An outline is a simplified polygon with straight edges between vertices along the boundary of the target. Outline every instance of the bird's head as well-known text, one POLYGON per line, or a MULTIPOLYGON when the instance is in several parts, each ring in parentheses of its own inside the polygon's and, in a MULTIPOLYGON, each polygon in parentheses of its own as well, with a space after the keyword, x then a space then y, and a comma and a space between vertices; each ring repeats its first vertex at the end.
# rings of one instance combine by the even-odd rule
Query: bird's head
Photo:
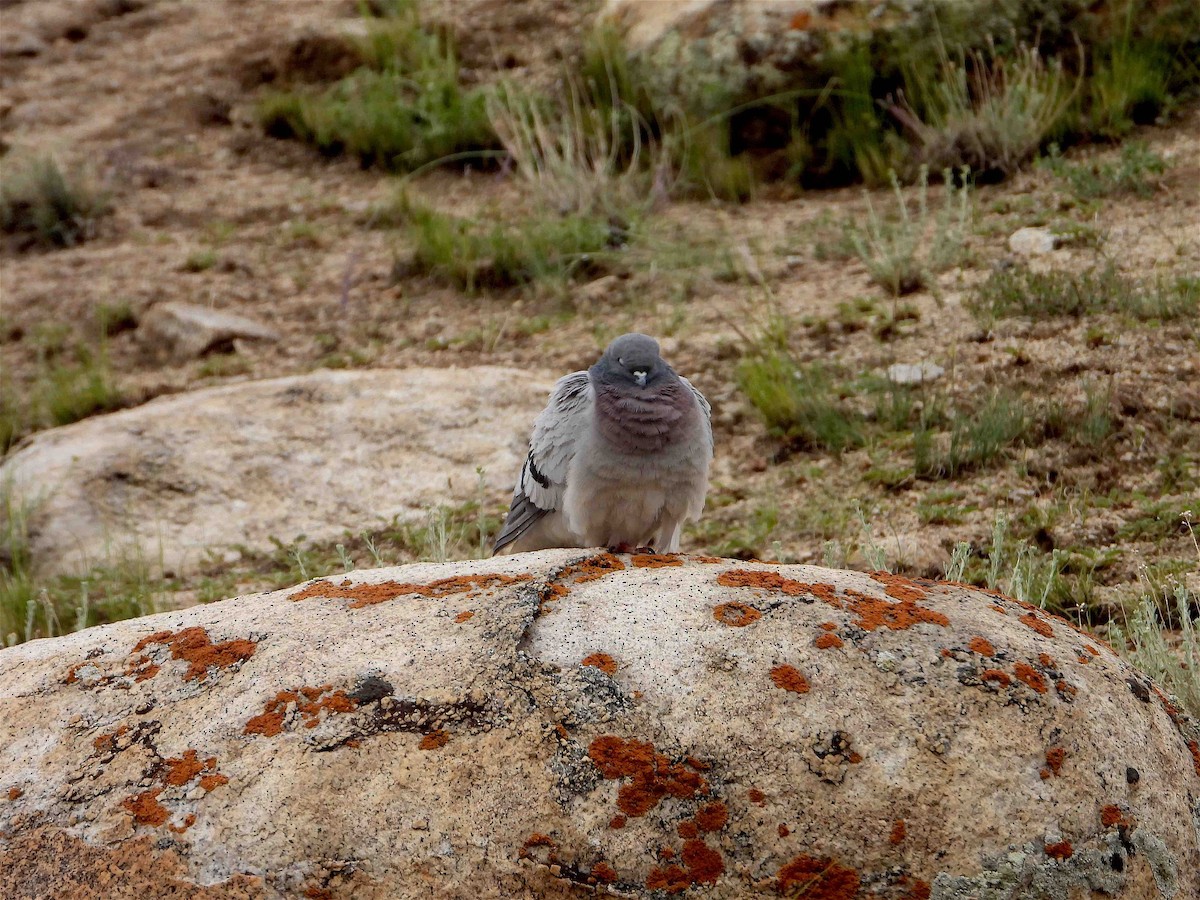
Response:
POLYGON ((591 371, 594 378, 609 384, 642 388, 653 387, 670 375, 671 369, 661 357, 658 343, 646 334, 630 333, 614 339, 591 371))

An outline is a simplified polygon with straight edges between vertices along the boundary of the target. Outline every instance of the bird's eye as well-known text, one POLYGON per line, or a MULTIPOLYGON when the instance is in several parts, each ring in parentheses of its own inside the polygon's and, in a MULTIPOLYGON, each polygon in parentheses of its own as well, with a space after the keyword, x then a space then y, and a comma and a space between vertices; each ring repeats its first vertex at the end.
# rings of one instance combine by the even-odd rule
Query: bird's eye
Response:
POLYGON ((624 366, 624 362, 623 358, 618 358, 618 364, 624 366))

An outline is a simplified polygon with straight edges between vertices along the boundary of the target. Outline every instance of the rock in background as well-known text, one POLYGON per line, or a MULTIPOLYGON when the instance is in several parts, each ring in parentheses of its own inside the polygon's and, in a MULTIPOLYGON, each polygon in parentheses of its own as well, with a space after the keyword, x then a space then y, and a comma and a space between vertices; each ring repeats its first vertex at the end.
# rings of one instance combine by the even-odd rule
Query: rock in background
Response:
POLYGON ((1097 640, 1030 606, 966 586, 806 567, 748 564, 713 558, 548 551, 487 561, 374 570, 95 629, 0 651, 0 892, 6 897, 539 897, 587 896, 594 888, 620 896, 964 898, 1185 898, 1200 892, 1200 756, 1193 724, 1161 692, 1097 640))
POLYGON ((316 541, 387 522, 394 516, 415 518, 437 505, 461 503, 478 497, 477 466, 482 467, 488 490, 510 490, 524 455, 531 422, 544 404, 553 379, 511 368, 333 371, 230 385, 160 398, 138 407, 36 434, 0 466, 0 482, 11 482, 15 500, 32 506, 31 548, 35 565, 43 572, 67 572, 130 551, 179 573, 201 562, 205 552, 238 546, 269 550, 273 537, 287 542, 302 534, 316 541))

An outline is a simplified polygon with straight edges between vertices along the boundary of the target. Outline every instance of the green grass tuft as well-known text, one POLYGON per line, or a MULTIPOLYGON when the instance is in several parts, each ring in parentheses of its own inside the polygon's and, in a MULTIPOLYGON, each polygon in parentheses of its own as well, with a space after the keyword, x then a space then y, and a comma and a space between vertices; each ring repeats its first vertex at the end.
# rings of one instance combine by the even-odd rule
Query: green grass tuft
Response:
POLYGON ((112 206, 106 194, 98 190, 81 169, 64 171, 52 156, 22 157, 13 154, 3 160, 0 176, 0 231, 23 236, 46 247, 71 247, 93 236, 99 219, 112 212, 112 206))
POLYGON ((797 449, 830 451, 837 453, 862 445, 864 438, 860 417, 842 402, 828 373, 819 366, 800 366, 787 354, 778 350, 764 349, 743 359, 737 368, 738 385, 759 412, 772 433, 786 439, 797 449))
POLYGON ((1070 163, 1061 156, 1056 145, 1052 146, 1044 164, 1054 175, 1063 181, 1078 199, 1087 200, 1132 194, 1147 199, 1158 190, 1167 165, 1163 157, 1151 150, 1145 142, 1131 140, 1123 145, 1118 160, 1110 162, 1070 163))
POLYGON ((1023 265, 995 271, 978 288, 966 305, 982 322, 1014 316, 1028 316, 1036 320, 1067 316, 1078 317, 1100 313, 1123 314, 1140 321, 1164 321, 1193 317, 1200 306, 1200 279, 1179 278, 1173 281, 1163 278, 1152 280, 1137 280, 1121 274, 1112 263, 1101 268, 1093 267, 1078 273, 1056 270, 1037 272, 1023 265))
POLYGON ((330 156, 346 154, 393 171, 408 172, 456 155, 484 155, 500 148, 486 109, 486 92, 480 88, 465 89, 460 83, 458 64, 447 36, 425 29, 419 18, 415 4, 399 4, 382 20, 368 20, 368 35, 360 49, 367 64, 329 87, 315 91, 302 89, 270 92, 259 101, 258 118, 267 134, 275 137, 300 139, 330 156))
POLYGON ((408 208, 409 235, 414 247, 413 268, 417 274, 428 274, 468 292, 505 289, 547 280, 565 282, 578 277, 593 277, 603 271, 607 260, 631 238, 628 226, 615 224, 601 216, 542 214, 485 226, 410 204, 408 208))

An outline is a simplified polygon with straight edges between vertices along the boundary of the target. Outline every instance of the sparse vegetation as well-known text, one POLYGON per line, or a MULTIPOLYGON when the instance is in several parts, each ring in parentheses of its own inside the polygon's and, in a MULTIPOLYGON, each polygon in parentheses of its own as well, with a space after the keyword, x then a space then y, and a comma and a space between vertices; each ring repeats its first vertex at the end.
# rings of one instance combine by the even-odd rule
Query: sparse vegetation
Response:
POLYGON ((1086 200, 1131 194, 1144 198, 1152 196, 1158 189, 1167 164, 1163 157, 1151 150, 1144 141, 1131 141, 1121 146, 1119 157, 1113 161, 1096 161, 1072 163, 1063 158, 1056 146, 1052 146, 1044 164, 1053 174, 1065 182, 1077 199, 1086 200))
POLYGON ((902 97, 891 109, 917 141, 917 159, 935 168, 966 166, 983 178, 1010 176, 1046 143, 1064 129, 1064 121, 1079 89, 1079 79, 1068 76, 1060 59, 1046 62, 1035 47, 1021 45, 1009 54, 999 54, 994 47, 964 52, 954 59, 942 45, 939 78, 908 78, 911 101, 902 97))
POLYGON ((409 235, 414 247, 412 265, 414 272, 430 275, 471 293, 483 290, 500 290, 544 280, 564 282, 586 274, 597 275, 603 271, 604 260, 630 240, 629 226, 614 225, 606 218, 576 214, 534 214, 525 219, 483 226, 412 204, 409 208, 409 235))
POLYGON ((982 321, 1013 316, 1028 316, 1035 319, 1069 316, 1077 317, 1100 313, 1121 314, 1140 321, 1165 321, 1194 316, 1200 306, 1200 279, 1188 278, 1135 279, 1120 273, 1111 262, 1102 267, 1093 267, 1077 273, 1060 270, 1038 272, 1021 265, 995 271, 982 283, 968 303, 968 308, 982 321))
POLYGON ((925 286, 936 290, 936 274, 960 262, 964 254, 964 244, 973 214, 965 170, 960 173, 963 186, 955 188, 953 175, 948 169, 944 174, 945 194, 941 210, 931 217, 928 202, 928 172, 923 166, 918 179, 915 213, 911 210, 894 172, 891 177, 897 210, 895 218, 882 218, 876 211, 869 195, 865 195, 867 218, 865 228, 860 228, 851 221, 846 222, 847 238, 874 281, 895 296, 901 296, 925 286))
POLYGON ((384 19, 368 20, 369 34, 361 47, 366 64, 335 84, 321 90, 296 89, 266 94, 259 103, 258 117, 269 136, 301 139, 328 155, 346 154, 393 171, 410 171, 463 153, 476 159, 499 146, 487 114, 485 92, 479 88, 465 88, 460 83, 458 65, 447 37, 424 28, 416 3, 393 5, 384 19))
POLYGON ((799 449, 839 452, 862 444, 864 439, 858 417, 842 403, 836 392, 830 375, 818 365, 799 366, 784 351, 768 349, 743 359, 738 368, 738 385, 762 416, 769 429, 799 449))
POLYGON ((10 153, 0 165, 0 231, 14 234, 46 247, 71 247, 93 236, 100 219, 112 210, 111 202, 106 195, 81 168, 64 169, 53 156, 24 156, 10 153))
POLYGON ((31 383, 18 392, 8 382, 7 373, 0 373, 0 453, 7 451, 16 441, 30 432, 70 423, 94 414, 118 408, 122 405, 122 395, 115 382, 103 343, 96 349, 80 344, 69 348, 43 347, 39 353, 36 375, 31 383))

